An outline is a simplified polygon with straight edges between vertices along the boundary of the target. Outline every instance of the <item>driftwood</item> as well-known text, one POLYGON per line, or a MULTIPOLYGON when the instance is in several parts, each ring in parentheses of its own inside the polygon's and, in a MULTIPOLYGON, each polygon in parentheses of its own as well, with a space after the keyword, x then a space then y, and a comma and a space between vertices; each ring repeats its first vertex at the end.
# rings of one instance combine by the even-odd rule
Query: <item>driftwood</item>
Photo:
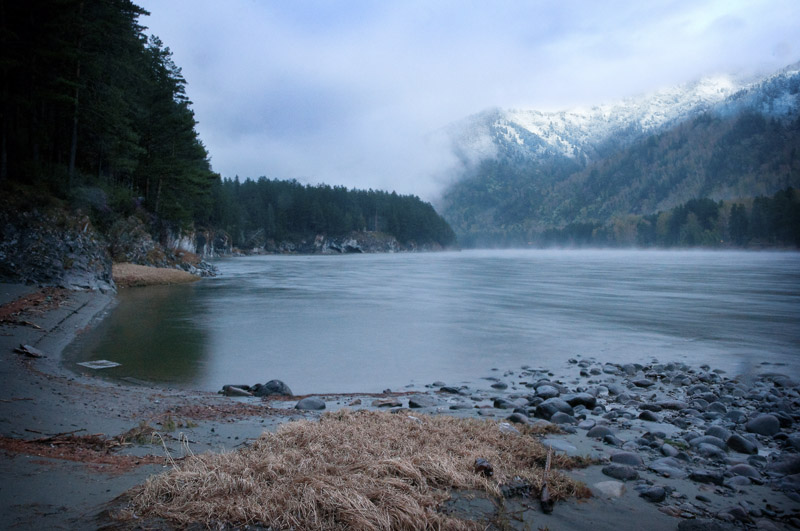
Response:
POLYGON ((44 353, 40 350, 39 350, 34 347, 27 345, 22 344, 13 351, 31 358, 41 358, 46 357, 44 353))
POLYGON ((547 483, 549 471, 550 471, 552 455, 552 446, 548 453, 543 478, 543 484, 540 496, 540 504, 543 512, 546 514, 552 513, 554 506, 554 501, 551 497, 547 483))

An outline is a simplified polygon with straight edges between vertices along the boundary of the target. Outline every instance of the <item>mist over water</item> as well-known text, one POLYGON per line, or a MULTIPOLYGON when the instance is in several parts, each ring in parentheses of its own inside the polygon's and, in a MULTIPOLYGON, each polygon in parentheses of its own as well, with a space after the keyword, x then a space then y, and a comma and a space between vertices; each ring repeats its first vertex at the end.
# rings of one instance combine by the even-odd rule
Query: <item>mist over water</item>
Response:
POLYGON ((778 372, 800 377, 800 253, 765 252, 556 250, 550 251, 477 251, 419 254, 324 256, 262 256, 219 260, 220 276, 191 285, 122 290, 119 305, 107 319, 73 346, 67 363, 89 359, 109 359, 123 364, 103 374, 141 379, 174 386, 218 390, 225 384, 254 384, 276 378, 285 381, 295 393, 375 392, 387 389, 420 388, 438 379, 450 384, 490 385, 484 378, 527 365, 564 372, 570 357, 594 358, 612 363, 681 361, 696 366, 706 363, 731 375, 752 372, 778 372))

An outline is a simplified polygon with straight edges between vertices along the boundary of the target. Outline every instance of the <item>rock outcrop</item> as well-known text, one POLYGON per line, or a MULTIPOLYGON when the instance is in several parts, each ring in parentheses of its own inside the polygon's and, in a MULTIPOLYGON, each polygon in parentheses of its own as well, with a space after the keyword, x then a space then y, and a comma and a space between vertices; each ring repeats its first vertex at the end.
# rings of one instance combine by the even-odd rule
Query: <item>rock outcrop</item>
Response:
POLYGON ((88 289, 106 291, 115 289, 112 277, 112 262, 105 239, 93 226, 89 218, 80 212, 73 213, 57 208, 43 209, 35 208, 22 212, 3 204, 0 210, 0 280, 7 282, 35 283, 65 287, 71 289, 88 289))

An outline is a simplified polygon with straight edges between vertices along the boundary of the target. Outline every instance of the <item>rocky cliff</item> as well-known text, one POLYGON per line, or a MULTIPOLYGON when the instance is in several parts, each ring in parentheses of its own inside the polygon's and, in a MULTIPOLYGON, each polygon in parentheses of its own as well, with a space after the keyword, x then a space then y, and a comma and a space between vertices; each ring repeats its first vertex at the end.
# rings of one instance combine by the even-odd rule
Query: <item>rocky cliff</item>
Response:
POLYGON ((89 289, 106 291, 115 289, 111 271, 112 263, 106 239, 96 230, 87 216, 80 213, 72 213, 56 208, 35 208, 21 213, 4 203, 0 209, 0 281, 9 282, 39 283, 66 287, 72 289, 89 289))

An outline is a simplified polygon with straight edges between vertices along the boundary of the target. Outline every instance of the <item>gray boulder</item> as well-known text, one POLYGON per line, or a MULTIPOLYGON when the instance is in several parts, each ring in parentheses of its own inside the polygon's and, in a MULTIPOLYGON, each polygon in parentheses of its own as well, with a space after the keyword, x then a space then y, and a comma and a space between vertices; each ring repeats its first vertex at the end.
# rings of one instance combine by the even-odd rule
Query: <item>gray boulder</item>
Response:
POLYGON ((555 398, 553 397, 558 397, 560 393, 558 389, 551 385, 542 385, 536 388, 536 395, 544 399, 555 398))
POLYGON ((275 395, 284 396, 293 396, 291 389, 283 382, 279 380, 272 380, 264 384, 257 384, 253 386, 252 391, 255 396, 262 397, 275 395))
POLYGON ((639 478, 638 472, 632 466, 616 463, 612 463, 602 468, 602 473, 612 478, 624 481, 635 480, 639 478))
POLYGON ((727 439, 726 443, 729 448, 737 452, 748 454, 757 454, 758 452, 757 444, 738 434, 733 434, 727 439))
POLYGON ((745 428, 748 432, 750 432, 766 436, 772 436, 778 433, 781 427, 779 419, 775 416, 770 414, 762 414, 751 419, 746 423, 745 428))
POLYGON ((424 395, 420 395, 409 398, 409 408, 421 408, 434 407, 440 403, 433 398, 429 396, 424 395))
POLYGON ((612 435, 613 431, 607 426, 598 425, 590 429, 587 433, 587 437, 601 439, 608 435, 612 435))
POLYGON ((323 400, 316 397, 309 397, 302 399, 296 404, 295 409, 304 410, 322 410, 326 408, 326 404, 323 400))
POLYGON ((535 416, 539 418, 543 418, 548 421, 555 413, 560 411, 569 415, 574 415, 574 410, 567 402, 559 398, 550 398, 538 405, 535 410, 535 416))
POLYGON ((568 403, 571 407, 576 407, 580 405, 584 406, 589 409, 594 408, 597 404, 596 397, 588 393, 573 393, 562 395, 561 398, 568 403))

